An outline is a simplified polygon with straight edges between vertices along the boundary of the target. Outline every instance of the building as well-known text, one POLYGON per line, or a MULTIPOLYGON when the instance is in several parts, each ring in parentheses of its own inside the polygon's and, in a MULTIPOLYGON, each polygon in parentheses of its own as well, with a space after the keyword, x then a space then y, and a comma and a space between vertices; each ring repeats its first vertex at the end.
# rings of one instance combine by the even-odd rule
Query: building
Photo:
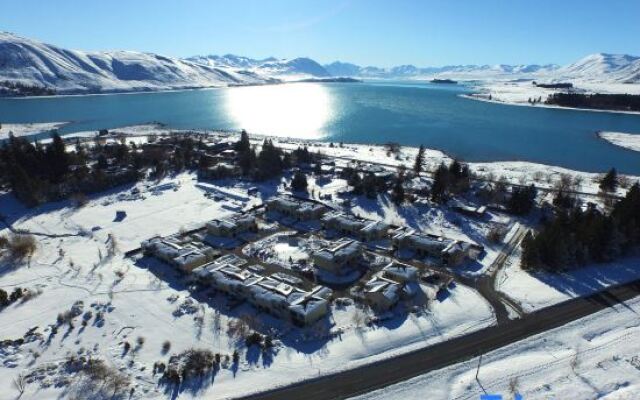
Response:
POLYGON ((418 268, 402 263, 395 261, 393 261, 382 269, 382 276, 400 283, 416 282, 418 279, 418 268))
POLYGON ((279 318, 289 320, 298 325, 306 325, 314 323, 325 316, 329 311, 329 301, 322 296, 328 289, 318 285, 312 291, 307 291, 291 283, 291 280, 285 279, 277 275, 271 276, 264 276, 228 263, 218 261, 200 267, 193 272, 200 280, 225 293, 230 296, 248 301, 252 305, 259 310, 267 312, 279 318))
POLYGON ((356 266, 362 255, 362 247, 360 243, 354 240, 344 238, 332 243, 328 246, 323 248, 312 253, 311 257, 316 267, 327 271, 337 275, 343 275, 348 271, 348 267, 356 266))
POLYGON ((401 229, 395 233, 392 239, 394 247, 398 250, 409 250, 415 252, 418 257, 430 257, 435 259, 447 266, 457 266, 472 256, 473 245, 469 243, 440 236, 422 233, 418 233, 410 229, 409 230, 401 229))
POLYGON ((216 257, 219 253, 213 249, 200 243, 192 242, 188 239, 184 239, 175 235, 164 238, 157 236, 141 243, 143 254, 153 256, 167 263, 176 267, 185 272, 190 272, 197 267, 207 263, 216 257))
POLYGON ((243 233, 248 232, 257 232, 258 229, 255 216, 251 214, 244 215, 240 214, 237 214, 224 219, 214 219, 206 224, 207 233, 211 235, 230 238, 234 238, 243 233))
POLYGON ((467 215, 473 217, 479 218, 484 216, 487 210, 487 206, 475 206, 469 205, 459 202, 454 202, 451 206, 454 210, 462 214, 467 215))
POLYGON ((376 275, 365 284, 362 295, 363 301, 376 311, 385 311, 390 309, 396 305, 400 298, 402 289, 402 285, 397 282, 379 275, 376 275))
POLYGON ((358 218, 354 215, 336 212, 332 212, 323 216, 322 221, 323 227, 326 229, 331 229, 341 234, 353 236, 363 241, 369 241, 382 239, 386 236, 389 228, 389 225, 381 221, 370 221, 358 218))
POLYGON ((308 201, 301 200, 290 197, 281 197, 283 196, 271 199, 266 202, 266 210, 272 212, 277 212, 283 215, 291 217, 301 221, 316 219, 320 218, 326 211, 326 209, 323 205, 308 201))

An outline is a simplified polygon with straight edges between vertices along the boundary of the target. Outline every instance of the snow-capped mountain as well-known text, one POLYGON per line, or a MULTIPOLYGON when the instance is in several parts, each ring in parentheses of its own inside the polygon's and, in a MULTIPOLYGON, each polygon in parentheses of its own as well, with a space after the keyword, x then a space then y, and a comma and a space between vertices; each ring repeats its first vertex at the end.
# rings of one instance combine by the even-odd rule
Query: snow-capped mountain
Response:
POLYGON ((262 75, 287 79, 297 79, 315 77, 315 78, 332 76, 324 67, 315 61, 309 58, 279 59, 272 57, 264 59, 257 59, 229 54, 222 56, 213 55, 188 57, 187 61, 209 66, 214 67, 244 68, 262 75))
POLYGON ((417 67, 413 65, 404 65, 387 68, 371 67, 373 66, 363 67, 354 64, 338 62, 325 65, 325 69, 334 76, 346 76, 368 78, 395 79, 421 78, 438 77, 457 77, 467 79, 482 79, 494 77, 517 75, 519 76, 553 72, 560 67, 556 65, 506 65, 502 64, 498 65, 454 65, 439 67, 417 67))
POLYGON ((274 57, 257 59, 229 54, 221 56, 195 56, 184 60, 154 54, 128 51, 86 52, 66 49, 4 32, 0 32, 0 94, 15 94, 24 93, 24 87, 35 87, 41 95, 41 89, 51 89, 58 93, 96 93, 192 88, 267 83, 312 78, 345 77, 387 79, 421 79, 444 78, 467 80, 487 80, 538 79, 548 81, 572 80, 585 82, 640 83, 640 57, 599 53, 588 56, 572 64, 562 67, 553 64, 543 65, 452 65, 440 67, 419 67, 412 65, 403 65, 387 68, 364 66, 338 61, 323 66, 310 58, 279 59, 274 57))
POLYGON ((272 80, 249 71, 227 68, 217 68, 155 54, 129 51, 87 52, 66 49, 4 32, 0 32, 0 82, 0 86, 15 85, 45 87, 54 90, 58 93, 90 93, 210 87, 243 84, 267 83, 272 80))
POLYGON ((566 79, 578 79, 592 81, 608 81, 624 83, 640 83, 640 57, 637 57, 624 54, 615 54, 597 53, 585 57, 574 63, 564 67, 557 71, 558 77, 566 79))

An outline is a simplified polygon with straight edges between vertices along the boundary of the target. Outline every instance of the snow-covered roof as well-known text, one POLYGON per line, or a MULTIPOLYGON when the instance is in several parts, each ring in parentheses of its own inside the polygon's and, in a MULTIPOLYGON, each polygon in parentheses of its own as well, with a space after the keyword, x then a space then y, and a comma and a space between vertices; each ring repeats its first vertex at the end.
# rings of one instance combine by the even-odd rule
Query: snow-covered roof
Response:
POLYGON ((393 261, 383 268, 384 276, 389 278, 396 279, 406 282, 412 280, 416 280, 418 275, 418 268, 402 263, 395 261, 393 261))
POLYGON ((331 244, 331 247, 325 247, 313 253, 315 257, 321 258, 329 261, 333 260, 344 259, 350 259, 355 255, 360 253, 361 249, 360 243, 354 240, 343 238, 331 244))
POLYGON ((247 227, 255 222, 255 217, 251 215, 236 214, 223 219, 214 219, 207 223, 207 228, 212 229, 226 229, 230 230, 247 227))
POLYGON ((297 199, 279 196, 268 201, 267 204, 269 207, 273 207, 277 209, 284 209, 295 212, 301 213, 314 213, 320 211, 325 207, 320 204, 316 203, 297 199))
POLYGON ((399 297, 400 292, 402 289, 402 285, 390 279, 377 275, 376 275, 366 283, 364 289, 365 293, 379 293, 391 301, 396 301, 399 297))

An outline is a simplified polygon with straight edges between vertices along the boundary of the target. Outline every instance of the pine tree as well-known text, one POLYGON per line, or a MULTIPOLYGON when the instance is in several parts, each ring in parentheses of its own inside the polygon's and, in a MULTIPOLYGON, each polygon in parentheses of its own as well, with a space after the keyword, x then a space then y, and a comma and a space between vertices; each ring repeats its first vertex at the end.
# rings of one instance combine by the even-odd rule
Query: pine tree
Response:
POLYGON ((614 192, 616 189, 618 184, 617 173, 616 168, 611 168, 605 175, 601 180, 599 185, 600 189, 606 192, 614 192))
POLYGON ((302 192, 306 192, 307 190, 308 185, 306 175, 299 171, 295 173, 293 178, 291 182, 291 187, 293 191, 302 192))
POLYGON ((392 189, 392 199, 394 203, 398 205, 403 203, 405 199, 405 193, 403 185, 404 179, 405 179, 404 174, 404 170, 401 166, 398 171, 396 179, 394 185, 392 189))
POLYGON ((442 162, 437 169, 434 174, 434 180, 433 185, 431 189, 431 199, 436 202, 441 203, 446 200, 449 184, 449 173, 447 168, 442 162))
POLYGON ((244 129, 241 132, 240 141, 236 142, 234 146, 236 151, 241 152, 247 152, 249 151, 251 147, 249 138, 247 133, 244 129))
POLYGON ((423 145, 420 145, 416 158, 414 163, 413 170, 416 174, 417 175, 419 175, 423 168, 424 160, 424 155, 425 149, 423 145))

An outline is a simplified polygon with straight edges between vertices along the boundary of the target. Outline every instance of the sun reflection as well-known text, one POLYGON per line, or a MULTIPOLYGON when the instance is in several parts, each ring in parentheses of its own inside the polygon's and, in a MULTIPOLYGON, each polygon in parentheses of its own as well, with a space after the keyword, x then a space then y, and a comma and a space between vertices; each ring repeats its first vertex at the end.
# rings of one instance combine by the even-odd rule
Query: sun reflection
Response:
POLYGON ((227 111, 234 120, 239 128, 245 129, 250 133, 308 139, 319 139, 325 135, 324 129, 333 112, 330 93, 324 85, 309 83, 295 83, 278 85, 242 87, 233 88, 226 91, 227 95, 225 100, 227 111))

